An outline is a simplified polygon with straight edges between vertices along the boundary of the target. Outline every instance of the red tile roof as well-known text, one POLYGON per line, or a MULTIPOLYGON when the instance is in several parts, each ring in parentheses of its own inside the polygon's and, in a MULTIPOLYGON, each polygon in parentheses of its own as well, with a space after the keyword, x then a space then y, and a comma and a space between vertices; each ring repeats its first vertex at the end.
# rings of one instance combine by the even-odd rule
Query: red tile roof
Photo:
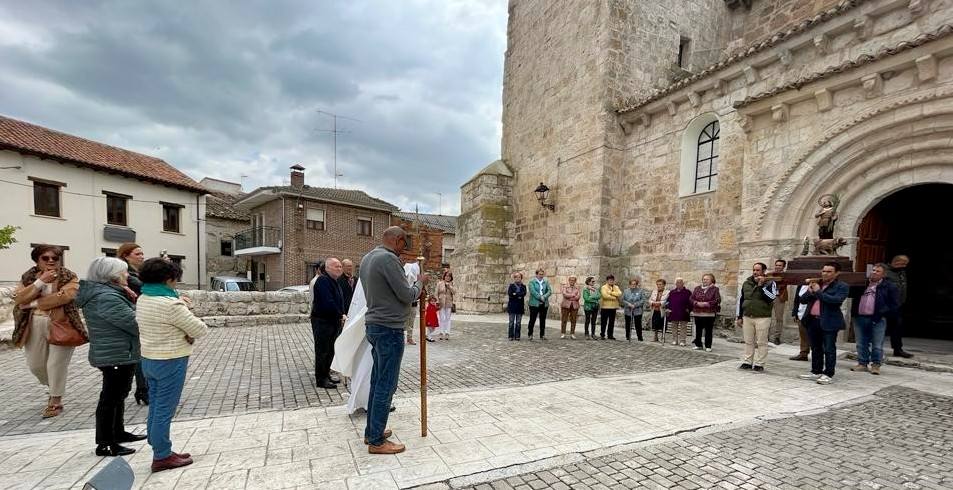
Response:
POLYGON ((111 173, 115 173, 151 182, 202 193, 208 192, 202 186, 174 167, 161 159, 81 138, 11 118, 0 116, 0 150, 9 150, 111 173))

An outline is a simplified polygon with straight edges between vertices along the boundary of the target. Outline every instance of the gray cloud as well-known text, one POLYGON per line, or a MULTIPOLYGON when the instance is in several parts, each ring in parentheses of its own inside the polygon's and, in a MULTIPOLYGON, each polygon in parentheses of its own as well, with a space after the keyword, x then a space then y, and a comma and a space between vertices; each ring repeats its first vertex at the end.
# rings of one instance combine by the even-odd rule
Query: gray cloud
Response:
POLYGON ((461 1, 356 2, 288 0, 251 2, 202 1, 184 5, 172 2, 19 2, 0 5, 0 99, 0 113, 164 158, 197 179, 207 176, 236 181, 246 174, 245 188, 280 183, 293 163, 305 165, 310 185, 332 184, 331 137, 321 130, 331 128, 331 119, 315 112, 319 109, 357 118, 360 122, 339 120, 339 128, 349 132, 338 137, 339 186, 360 188, 406 209, 419 202, 423 211, 437 211, 438 193, 443 193, 443 212, 459 211, 459 184, 498 155, 502 61, 505 48, 506 0, 461 1))

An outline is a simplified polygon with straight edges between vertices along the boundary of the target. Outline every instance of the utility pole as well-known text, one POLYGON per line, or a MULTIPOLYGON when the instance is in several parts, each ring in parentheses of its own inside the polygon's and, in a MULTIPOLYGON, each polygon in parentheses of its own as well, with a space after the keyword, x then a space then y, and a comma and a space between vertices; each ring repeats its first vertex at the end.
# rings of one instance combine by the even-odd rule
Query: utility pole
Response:
POLYGON ((334 188, 337 189, 337 178, 344 175, 338 173, 337 164, 337 152, 336 147, 337 135, 340 134, 351 133, 347 130, 341 131, 337 130, 337 120, 339 119, 347 120, 360 123, 361 121, 357 119, 339 115, 325 111, 317 110, 317 113, 331 117, 333 122, 332 129, 328 130, 320 129, 316 131, 328 133, 332 134, 333 150, 333 178, 334 188))

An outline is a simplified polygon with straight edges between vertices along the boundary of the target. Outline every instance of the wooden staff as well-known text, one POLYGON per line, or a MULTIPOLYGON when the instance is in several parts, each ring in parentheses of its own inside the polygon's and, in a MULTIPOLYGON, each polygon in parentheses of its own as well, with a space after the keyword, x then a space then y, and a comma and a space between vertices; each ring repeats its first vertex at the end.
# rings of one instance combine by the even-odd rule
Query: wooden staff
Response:
MULTIPOLYGON (((426 325, 425 313, 428 297, 425 285, 421 290, 419 298, 419 331, 420 338, 419 342, 420 374, 420 382, 421 436, 426 437, 428 432, 427 425, 428 424, 427 417, 428 412, 427 403, 427 348, 426 325)), ((415 221, 419 244, 419 254, 417 258, 420 275, 425 274, 424 269, 424 239, 420 225, 419 214, 419 210, 415 209, 416 215, 415 221)))

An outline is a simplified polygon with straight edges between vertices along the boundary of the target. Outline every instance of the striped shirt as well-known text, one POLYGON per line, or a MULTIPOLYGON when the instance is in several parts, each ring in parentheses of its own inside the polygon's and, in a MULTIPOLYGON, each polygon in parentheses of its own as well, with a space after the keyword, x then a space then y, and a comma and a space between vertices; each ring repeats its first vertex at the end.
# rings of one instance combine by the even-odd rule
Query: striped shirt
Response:
POLYGON ((136 317, 139 328, 139 335, 141 346, 141 357, 156 360, 174 359, 189 356, 192 351, 192 345, 186 340, 186 336, 196 339, 206 335, 208 328, 205 323, 191 312, 183 300, 171 297, 143 295, 139 297, 136 307, 136 317))

